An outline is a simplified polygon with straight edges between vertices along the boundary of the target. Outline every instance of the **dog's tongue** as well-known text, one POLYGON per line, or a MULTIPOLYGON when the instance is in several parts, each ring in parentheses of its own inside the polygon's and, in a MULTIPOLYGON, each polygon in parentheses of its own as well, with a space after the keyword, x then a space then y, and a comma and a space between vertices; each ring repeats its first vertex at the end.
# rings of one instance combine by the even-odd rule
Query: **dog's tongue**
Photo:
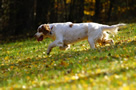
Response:
POLYGON ((41 41, 43 40, 43 36, 41 36, 36 40, 41 41))

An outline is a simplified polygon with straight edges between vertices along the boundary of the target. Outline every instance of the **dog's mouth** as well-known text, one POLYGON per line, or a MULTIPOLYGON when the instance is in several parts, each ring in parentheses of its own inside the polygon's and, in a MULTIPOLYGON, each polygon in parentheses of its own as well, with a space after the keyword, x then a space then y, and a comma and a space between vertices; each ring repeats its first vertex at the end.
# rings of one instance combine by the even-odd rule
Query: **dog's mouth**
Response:
POLYGON ((36 40, 41 41, 43 40, 43 35, 41 36, 36 40))

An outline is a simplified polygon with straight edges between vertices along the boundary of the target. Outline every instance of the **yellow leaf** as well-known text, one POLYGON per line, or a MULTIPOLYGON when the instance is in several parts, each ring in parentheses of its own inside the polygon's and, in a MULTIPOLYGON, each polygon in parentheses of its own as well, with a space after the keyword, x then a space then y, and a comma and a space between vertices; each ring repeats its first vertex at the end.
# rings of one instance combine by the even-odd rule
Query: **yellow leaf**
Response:
POLYGON ((124 90, 130 90, 129 86, 125 86, 121 89, 124 90))
POLYGON ((119 56, 120 55, 116 55, 117 59, 119 56))
POLYGON ((117 82, 120 87, 123 83, 120 81, 117 82))
POLYGON ((96 73, 100 73, 101 71, 101 69, 97 69, 96 72, 96 73))
POLYGON ((70 78, 66 76, 64 78, 66 82, 70 80, 70 78))
POLYGON ((10 66, 11 69, 15 68, 13 67, 15 66, 10 66))
POLYGON ((30 77, 29 76, 26 77, 29 81, 30 77))
POLYGON ((71 3, 71 0, 66 0, 67 5, 69 3, 71 3))
POLYGON ((37 82, 33 81, 32 80, 32 84, 35 84, 37 82))
POLYGON ((9 51, 6 52, 9 54, 9 51))
POLYGON ((71 87, 72 90, 77 90, 77 86, 74 84, 72 84, 71 87))
POLYGON ((95 80, 92 78, 90 78, 90 82, 93 82, 95 80))
POLYGON ((61 61, 60 65, 67 67, 69 64, 63 61, 61 61))
POLYGON ((9 56, 7 56, 6 55, 5 60, 8 60, 9 58, 9 56))
POLYGON ((37 65, 34 66, 37 67, 37 65))
POLYGON ((80 78, 76 75, 74 76, 72 76, 72 80, 76 80, 80 78))
POLYGON ((10 90, 14 90, 14 88, 12 87, 10 87, 10 90))

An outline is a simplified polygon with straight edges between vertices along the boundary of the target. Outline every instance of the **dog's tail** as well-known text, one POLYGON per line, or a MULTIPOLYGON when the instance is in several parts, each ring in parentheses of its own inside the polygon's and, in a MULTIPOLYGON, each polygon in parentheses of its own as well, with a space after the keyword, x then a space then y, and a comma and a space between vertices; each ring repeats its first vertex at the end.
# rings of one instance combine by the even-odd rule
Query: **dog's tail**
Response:
POLYGON ((105 31, 106 31, 112 34, 117 34, 119 27, 125 26, 127 24, 123 24, 122 22, 122 24, 110 25, 112 26, 106 25, 102 26, 102 30, 105 31))

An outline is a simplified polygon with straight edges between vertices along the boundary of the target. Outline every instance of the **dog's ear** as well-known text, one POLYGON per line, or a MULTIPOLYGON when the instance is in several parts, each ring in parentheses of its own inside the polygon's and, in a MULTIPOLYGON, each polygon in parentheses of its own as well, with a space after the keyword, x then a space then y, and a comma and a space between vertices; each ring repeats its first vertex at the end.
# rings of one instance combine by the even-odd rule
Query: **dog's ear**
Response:
POLYGON ((50 28, 49 25, 45 24, 43 25, 41 26, 43 27, 41 27, 43 31, 43 32, 45 35, 50 32, 50 28))
POLYGON ((45 24, 44 23, 43 27, 45 30, 50 31, 50 29, 49 25, 45 24))
POLYGON ((42 31, 43 30, 45 29, 43 24, 41 27, 42 31))

